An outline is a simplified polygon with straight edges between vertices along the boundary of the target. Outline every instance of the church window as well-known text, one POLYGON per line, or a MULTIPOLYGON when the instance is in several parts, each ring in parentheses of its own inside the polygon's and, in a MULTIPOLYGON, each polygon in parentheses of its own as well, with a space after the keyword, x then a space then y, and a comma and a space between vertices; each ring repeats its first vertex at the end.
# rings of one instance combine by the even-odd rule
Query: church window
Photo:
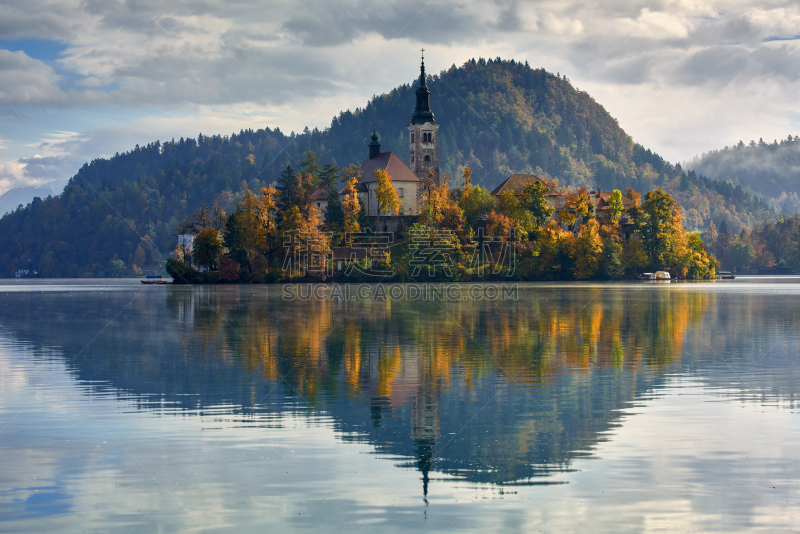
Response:
POLYGON ((411 143, 413 144, 415 141, 415 134, 413 133, 411 133, 411 143))
POLYGON ((398 190, 398 194, 399 198, 404 198, 404 188, 399 188, 398 190))
POLYGON ((428 162, 430 161, 430 157, 429 155, 425 155, 424 157, 424 161, 428 162))

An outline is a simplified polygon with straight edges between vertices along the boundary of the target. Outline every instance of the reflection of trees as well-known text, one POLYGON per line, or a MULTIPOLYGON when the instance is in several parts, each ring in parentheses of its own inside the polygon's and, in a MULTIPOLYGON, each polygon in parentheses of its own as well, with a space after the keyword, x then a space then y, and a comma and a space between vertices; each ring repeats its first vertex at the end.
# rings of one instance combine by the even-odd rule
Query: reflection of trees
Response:
POLYGON ((509 302, 282 301, 280 288, 231 286, 182 288, 137 297, 125 308, 132 294, 87 295, 75 300, 59 294, 6 296, 8 306, 0 311, 0 324, 22 342, 58 348, 79 378, 137 392, 146 408, 149 397, 191 408, 233 404, 245 412, 298 410, 298 402, 331 415, 343 440, 369 440, 381 454, 414 458, 408 465, 420 469, 427 486, 431 471, 447 472, 470 480, 500 483, 534 483, 551 470, 568 468, 571 459, 590 450, 637 394, 659 382, 659 370, 705 354, 757 353, 778 336, 796 331, 800 312, 791 306, 776 307, 772 298, 745 296, 722 299, 718 294, 700 291, 595 289, 591 288, 520 290, 519 301, 509 302), (86 351, 87 333, 104 329, 101 337, 86 351), (766 337, 754 326, 766 322, 775 325, 766 337), (105 324, 121 310, 125 309, 110 326, 105 324))
MULTIPOLYGON (((688 326, 703 319, 710 299, 705 293, 664 291, 631 301, 630 293, 586 288, 577 295, 570 291, 550 291, 512 303, 470 301, 458 303, 369 301, 343 302, 315 300, 276 304, 275 299, 241 301, 230 296, 216 304, 221 320, 195 320, 194 329, 201 339, 216 339, 228 345, 219 354, 234 353, 250 372, 257 370, 266 380, 284 380, 313 407, 322 399, 348 399, 369 408, 369 424, 360 427, 364 433, 375 433, 376 446, 383 452, 414 456, 427 484, 429 469, 438 469, 473 479, 496 482, 529 481, 552 469, 564 469, 575 451, 587 451, 640 389, 654 382, 657 369, 679 361, 688 326), (471 427, 461 432, 459 422, 472 421, 471 427), (617 373, 614 379, 598 379, 605 373, 617 373)), ((352 416, 341 412, 343 421, 352 416)))

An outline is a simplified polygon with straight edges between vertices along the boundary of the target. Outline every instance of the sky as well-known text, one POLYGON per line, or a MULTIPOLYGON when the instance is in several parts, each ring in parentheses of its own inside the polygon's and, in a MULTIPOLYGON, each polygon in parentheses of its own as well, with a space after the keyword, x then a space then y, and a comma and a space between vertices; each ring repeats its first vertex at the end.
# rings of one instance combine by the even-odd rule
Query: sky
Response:
POLYGON ((364 106, 371 97, 412 81, 418 74, 420 51, 424 46, 427 70, 432 74, 478 57, 514 59, 561 74, 604 106, 633 139, 673 162, 687 161, 706 151, 753 139, 769 141, 800 134, 800 8, 796 1, 747 0, 709 1, 680 0, 536 1, 497 0, 271 1, 221 0, 0 0, 0 193, 14 187, 68 179, 87 161, 132 149, 137 144, 271 127, 287 132, 326 127, 339 111, 364 106))

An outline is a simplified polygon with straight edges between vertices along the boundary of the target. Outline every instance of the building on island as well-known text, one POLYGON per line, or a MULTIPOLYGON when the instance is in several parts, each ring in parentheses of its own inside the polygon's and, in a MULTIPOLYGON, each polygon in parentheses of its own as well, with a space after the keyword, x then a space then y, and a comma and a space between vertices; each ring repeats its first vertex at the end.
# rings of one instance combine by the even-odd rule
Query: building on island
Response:
MULTIPOLYGON (((544 196, 554 209, 553 213, 549 220, 557 220, 560 212, 566 209, 566 196, 563 191, 557 189, 550 183, 533 174, 513 174, 492 190, 491 195, 498 198, 504 193, 509 191, 517 196, 521 196, 528 185, 538 182, 542 183, 547 189, 544 196)), ((594 207, 594 217, 604 221, 610 218, 610 207, 608 202, 613 192, 609 191, 589 190, 588 195, 594 207)), ((622 192, 623 212, 619 222, 625 227, 630 225, 628 210, 633 206, 633 200, 622 192)), ((629 229, 625 228, 626 240, 630 233, 629 229)))
MULTIPOLYGON (((390 216, 396 214, 388 212, 380 212, 376 194, 378 185, 374 170, 383 170, 387 172, 401 203, 397 216, 416 216, 420 214, 421 189, 426 180, 432 178, 436 184, 440 183, 438 127, 430 106, 430 91, 427 84, 423 57, 416 97, 416 106, 409 125, 409 166, 393 151, 382 152, 377 130, 372 133, 368 156, 361 165, 361 177, 357 189, 358 197, 365 209, 367 216, 390 216)), ((327 210, 327 192, 317 189, 310 200, 324 213, 323 207, 327 210)), ((340 199, 344 197, 344 187, 339 190, 340 199)))
MULTIPOLYGON (((365 209, 367 216, 378 216, 395 215, 390 212, 380 212, 376 194, 378 185, 374 170, 383 170, 387 172, 401 203, 397 215, 419 215, 419 209, 420 187, 422 183, 415 173, 393 152, 381 152, 378 134, 374 130, 369 147, 369 156, 361 165, 361 177, 357 189, 358 197, 365 209)), ((344 188, 339 192, 340 196, 344 196, 344 188)))
POLYGON ((408 127, 409 139, 409 164, 413 172, 420 180, 424 180, 431 176, 438 186, 440 183, 439 152, 439 141, 438 132, 439 126, 436 122, 430 106, 430 91, 427 86, 424 62, 423 56, 418 87, 416 91, 416 106, 408 127))
POLYGON ((558 203, 562 196, 551 184, 533 174, 513 174, 492 190, 491 195, 499 198, 499 196, 509 190, 518 197, 523 194, 525 187, 536 182, 542 183, 547 189, 545 196, 549 203, 556 209, 559 207, 558 203))
POLYGON ((314 206, 319 210, 321 219, 325 221, 325 216, 327 212, 329 199, 329 193, 327 189, 322 187, 318 187, 312 194, 309 198, 309 201, 312 206, 314 206))

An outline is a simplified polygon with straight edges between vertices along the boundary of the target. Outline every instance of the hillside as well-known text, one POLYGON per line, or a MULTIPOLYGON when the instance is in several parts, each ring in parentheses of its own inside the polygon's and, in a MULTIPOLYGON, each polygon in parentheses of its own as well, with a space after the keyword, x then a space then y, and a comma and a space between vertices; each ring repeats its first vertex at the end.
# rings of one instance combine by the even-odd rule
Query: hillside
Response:
MULTIPOLYGON (((384 150, 392 150, 405 160, 407 156, 406 128, 415 101, 411 84, 373 98, 364 109, 343 112, 333 119, 330 128, 287 135, 278 129, 246 130, 228 137, 218 135, 151 143, 108 159, 98 159, 84 165, 59 197, 35 201, 0 219, 0 276, 10 276, 18 265, 34 265, 48 276, 104 276, 120 274, 134 262, 156 265, 174 246, 178 221, 202 203, 217 203, 229 210, 245 186, 253 190, 275 181, 288 162, 297 169, 307 150, 313 150, 321 163, 334 162, 341 167, 364 160, 369 135, 377 125, 384 150)), ((473 168, 473 182, 491 188, 513 172, 533 172, 558 179, 562 185, 599 187, 603 189, 633 187, 641 193, 661 186, 685 208, 684 223, 688 229, 705 229, 711 221, 725 220, 734 230, 771 216, 768 203, 725 181, 709 180, 670 163, 630 139, 611 116, 586 93, 576 90, 566 79, 515 61, 498 60, 473 60, 429 78, 432 106, 439 124, 442 170, 456 177, 461 166, 473 168)))
POLYGON ((687 166, 699 173, 740 184, 768 198, 782 211, 791 212, 800 211, 800 143, 800 136, 790 136, 785 140, 766 143, 761 139, 757 142, 751 141, 747 145, 741 141, 735 145, 706 153, 692 160, 687 166))

